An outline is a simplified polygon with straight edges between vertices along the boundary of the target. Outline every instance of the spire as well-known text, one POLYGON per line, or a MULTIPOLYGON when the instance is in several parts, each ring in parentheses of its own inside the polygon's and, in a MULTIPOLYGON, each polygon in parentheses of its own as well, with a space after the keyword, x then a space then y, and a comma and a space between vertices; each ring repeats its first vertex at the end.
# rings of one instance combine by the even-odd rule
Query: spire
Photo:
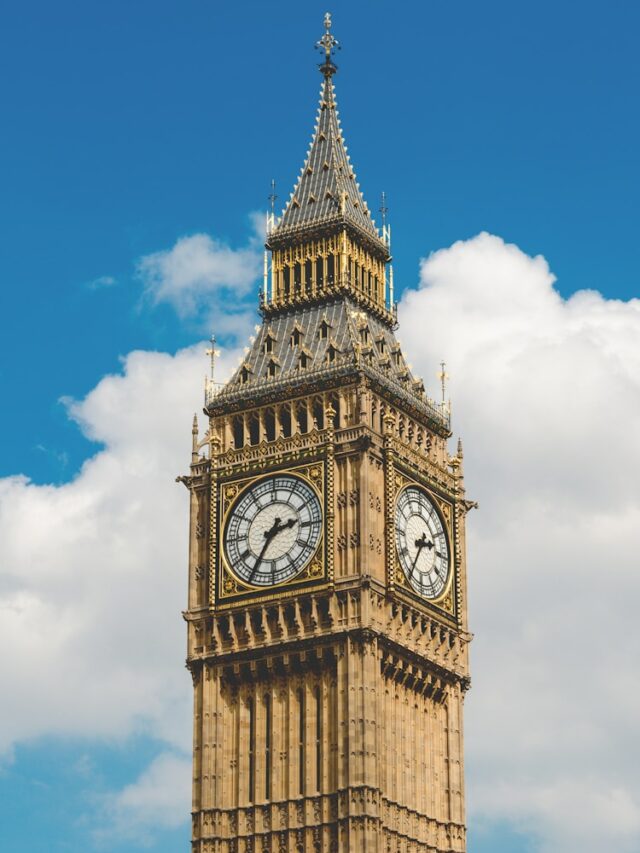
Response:
POLYGON ((341 228, 346 225, 375 243, 380 252, 388 255, 385 245, 372 219, 369 208, 361 192, 348 155, 339 119, 333 78, 338 68, 332 58, 339 44, 331 32, 331 16, 327 13, 324 20, 325 33, 315 46, 324 54, 324 60, 319 67, 323 77, 320 95, 320 104, 311 144, 301 173, 279 221, 274 226, 269 236, 269 243, 273 245, 283 238, 331 225, 341 228))

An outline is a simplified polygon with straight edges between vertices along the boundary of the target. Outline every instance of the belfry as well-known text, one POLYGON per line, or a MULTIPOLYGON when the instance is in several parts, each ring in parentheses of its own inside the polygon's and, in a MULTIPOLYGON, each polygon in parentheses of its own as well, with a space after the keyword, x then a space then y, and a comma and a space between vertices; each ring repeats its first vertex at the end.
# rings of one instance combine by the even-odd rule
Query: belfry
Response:
POLYGON ((356 179, 340 126, 334 82, 336 41, 328 14, 320 42, 322 84, 317 122, 302 170, 280 219, 269 216, 260 310, 263 320, 239 367, 223 387, 212 383, 206 389, 207 434, 200 441, 195 420, 190 475, 182 478, 190 492, 188 663, 194 686, 192 850, 198 853, 438 853, 465 850, 462 716, 464 695, 469 685, 465 517, 471 503, 465 499, 462 444, 449 454, 450 418, 448 406, 428 398, 421 380, 412 375, 395 335, 396 321, 388 225, 377 228, 356 179))

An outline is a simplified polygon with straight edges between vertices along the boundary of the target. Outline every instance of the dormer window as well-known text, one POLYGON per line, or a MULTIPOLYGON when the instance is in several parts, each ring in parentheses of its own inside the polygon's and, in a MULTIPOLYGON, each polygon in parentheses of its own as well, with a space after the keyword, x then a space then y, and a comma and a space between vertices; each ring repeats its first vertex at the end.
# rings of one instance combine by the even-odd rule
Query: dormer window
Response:
POLYGON ((367 345, 369 342, 369 329, 367 325, 363 325, 360 329, 360 340, 363 345, 367 345))
POLYGON ((241 384, 245 384, 248 382, 250 373, 249 369, 245 366, 243 366, 240 372, 240 382, 241 384))
POLYGON ((378 350, 380 354, 380 355, 384 355, 386 350, 385 349, 385 340, 382 336, 378 338, 377 342, 378 350))
POLYGON ((268 363, 267 370, 267 376, 272 377, 276 376, 277 367, 277 363, 274 359, 270 359, 268 363))
POLYGON ((293 331, 291 335, 290 344, 291 348, 295 347, 300 345, 302 338, 303 333, 297 326, 293 331))
POLYGON ((321 340, 324 340, 328 338, 329 331, 331 327, 329 323, 324 318, 321 322, 318 335, 321 340))
POLYGON ((268 332, 264 340, 263 347, 263 352, 266 354, 274 352, 274 346, 276 339, 274 335, 270 332, 268 332))
POLYGON ((299 365, 300 369, 307 369, 309 362, 309 357, 306 352, 302 351, 299 357, 299 365))
POLYGON ((330 344, 326 352, 326 360, 328 363, 332 363, 336 360, 336 356, 338 351, 336 347, 332 344, 330 344))

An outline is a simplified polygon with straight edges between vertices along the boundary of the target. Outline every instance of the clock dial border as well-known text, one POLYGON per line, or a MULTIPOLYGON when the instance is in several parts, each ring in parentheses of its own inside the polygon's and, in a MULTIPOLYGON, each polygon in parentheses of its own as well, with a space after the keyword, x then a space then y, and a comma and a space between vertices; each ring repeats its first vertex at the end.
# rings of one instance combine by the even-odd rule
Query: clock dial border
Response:
POLYGON ((406 475, 400 466, 394 466, 393 487, 389 506, 387 522, 392 525, 393 533, 392 552, 388 553, 387 568, 387 583, 397 596, 412 604, 417 602, 425 608, 436 612, 456 624, 458 619, 459 607, 459 561, 457 547, 456 505, 454 496, 443 493, 429 481, 406 475), (402 491, 408 487, 413 487, 424 491, 438 514, 445 534, 449 555, 449 572, 447 582, 441 594, 436 598, 430 599, 423 596, 410 585, 401 566, 397 549, 395 529, 397 501, 402 491))
POLYGON ((281 599, 296 594, 301 587, 312 586, 328 586, 327 551, 326 466, 323 459, 297 467, 281 467, 218 481, 219 506, 217 512, 219 534, 212 546, 215 550, 216 582, 211 602, 216 606, 232 605, 242 599, 263 600, 276 598, 281 599), (273 585, 252 585, 237 574, 230 565, 225 552, 225 535, 232 512, 244 493, 256 484, 275 476, 288 476, 300 479, 310 488, 319 502, 321 517, 321 528, 320 535, 313 553, 293 576, 273 585))
MULTIPOLYGON (((394 516, 396 556, 400 565, 400 569, 410 589, 421 599, 432 603, 436 603, 445 597, 450 587, 453 574, 453 566, 450 542, 445 521, 438 506, 427 489, 416 484, 409 484, 402 487, 396 494, 394 516), (404 495, 411 490, 424 496, 426 504, 433 509, 440 527, 440 532, 436 534, 429 530, 433 540, 430 547, 435 548, 435 535, 441 535, 444 539, 446 550, 446 565, 447 573, 441 588, 435 595, 429 595, 416 588, 407 576, 401 556, 400 539, 398 528, 399 517, 402 513, 400 505, 404 495)), ((425 584, 421 581, 419 585, 421 589, 425 584)), ((420 557, 417 553, 416 560, 420 557)), ((420 513, 413 513, 414 516, 420 513)))

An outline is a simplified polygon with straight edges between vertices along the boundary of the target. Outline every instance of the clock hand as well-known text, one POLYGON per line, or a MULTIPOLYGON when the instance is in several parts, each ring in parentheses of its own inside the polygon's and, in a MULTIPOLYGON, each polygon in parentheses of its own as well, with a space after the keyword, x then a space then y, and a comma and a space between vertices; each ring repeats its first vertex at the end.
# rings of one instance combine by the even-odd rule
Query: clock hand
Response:
POLYGON ((257 568, 262 561, 268 547, 272 540, 277 534, 286 529, 290 529, 296 523, 297 519, 291 518, 286 522, 282 524, 280 517, 276 517, 272 526, 270 529, 264 532, 265 542, 259 555, 252 569, 248 580, 251 582, 257 570, 257 568))
POLYGON ((412 578, 417 564, 418 559, 420 555, 422 548, 427 546, 426 538, 426 534, 424 531, 420 539, 415 540, 415 545, 417 549, 416 555, 412 565, 410 574, 410 578, 412 578))
POLYGON ((272 526, 270 529, 264 532, 265 542, 259 555, 252 569, 248 579, 249 583, 252 581, 258 567, 261 562, 272 539, 281 528, 279 527, 280 523, 280 518, 276 517, 272 526))

